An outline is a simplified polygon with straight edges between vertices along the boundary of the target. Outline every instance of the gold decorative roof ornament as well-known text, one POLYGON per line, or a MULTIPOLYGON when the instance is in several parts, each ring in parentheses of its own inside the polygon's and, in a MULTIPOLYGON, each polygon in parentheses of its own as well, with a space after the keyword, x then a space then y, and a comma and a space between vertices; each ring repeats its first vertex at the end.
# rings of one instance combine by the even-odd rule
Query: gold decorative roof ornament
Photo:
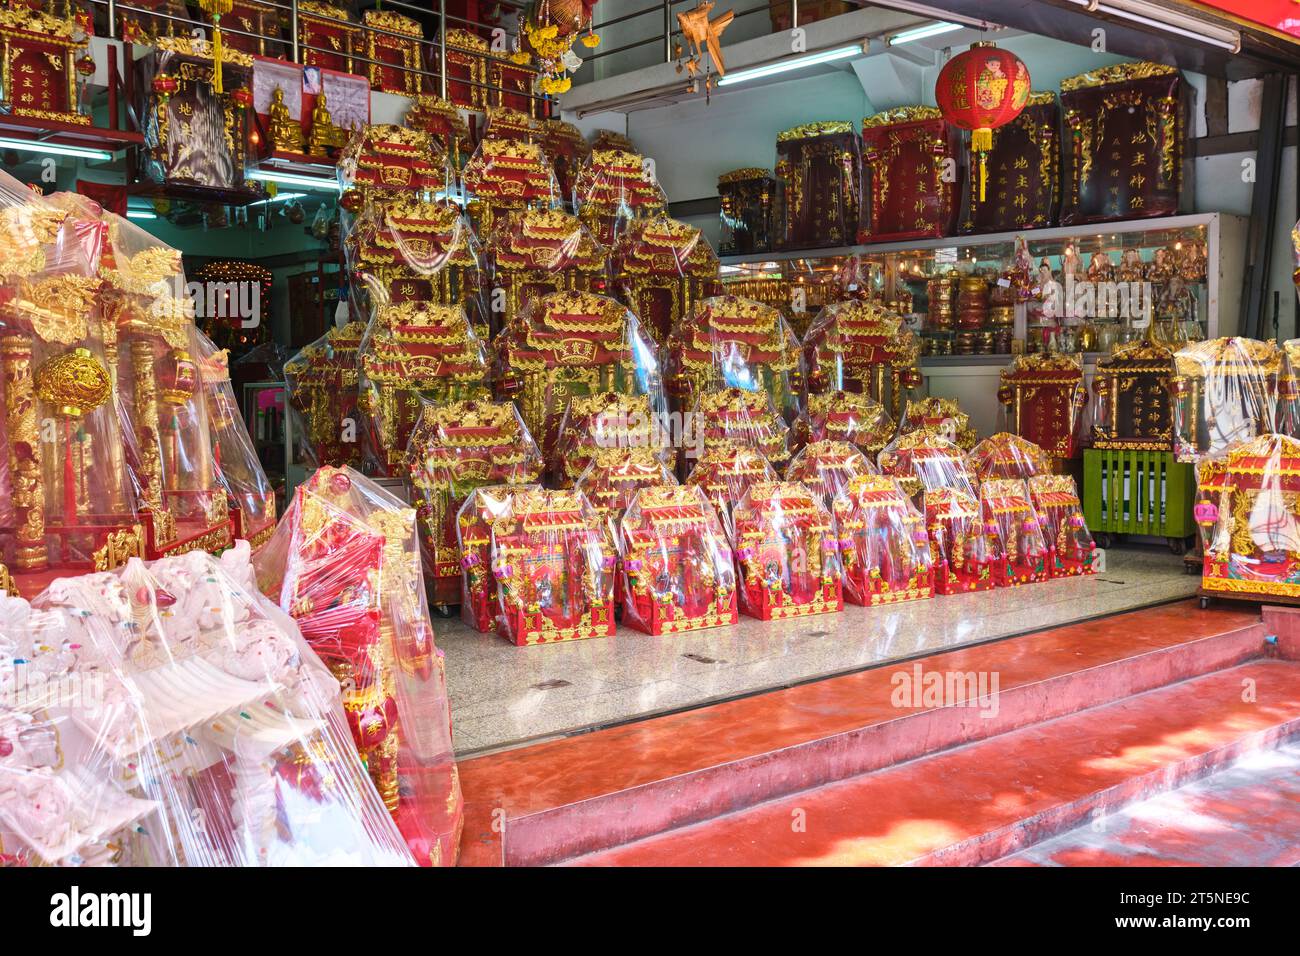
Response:
POLYGON ((773 174, 771 169, 752 167, 745 167, 721 173, 718 178, 718 183, 721 184, 748 181, 757 179, 772 178, 773 174))
MULTIPOLYGON (((207 41, 189 36, 160 36, 152 41, 158 50, 177 54, 203 60, 213 60, 213 45, 207 41)), ((221 59, 223 63, 252 68, 254 62, 252 55, 238 50, 226 45, 221 48, 221 59)), ((305 10, 306 2, 298 4, 300 11, 305 10)))
POLYGON ((804 124, 784 131, 778 134, 777 143, 835 134, 856 133, 852 121, 831 120, 804 124))
POLYGON ((883 126, 940 119, 944 118, 942 112, 936 107, 922 106, 918 105, 900 107, 882 111, 871 116, 862 118, 862 129, 883 126))
POLYGON ((1075 90, 1143 79, 1154 76, 1165 76, 1177 73, 1177 68, 1163 64, 1143 61, 1145 62, 1114 64, 1061 80, 1060 88, 1062 92, 1070 92, 1075 90))

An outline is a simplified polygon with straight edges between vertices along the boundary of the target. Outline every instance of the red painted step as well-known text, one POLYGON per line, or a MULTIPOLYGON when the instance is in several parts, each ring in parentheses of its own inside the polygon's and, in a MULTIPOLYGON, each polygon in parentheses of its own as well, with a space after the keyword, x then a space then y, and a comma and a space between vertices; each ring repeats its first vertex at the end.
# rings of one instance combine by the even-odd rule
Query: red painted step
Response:
POLYGON ((998 675, 997 716, 980 716, 980 707, 894 706, 895 675, 913 673, 915 664, 893 665, 462 762, 461 777, 467 805, 463 865, 531 865, 551 863, 621 845, 958 745, 1011 731, 1240 663, 1264 652, 1264 631, 1256 611, 1199 609, 1188 601, 932 656, 919 662, 923 672, 998 675))
POLYGON ((757 806, 751 809, 583 858, 582 865, 966 865, 990 862, 1087 821, 1094 813, 1107 811, 1209 774, 1247 753, 1277 745, 1300 731, 1300 663, 1262 659, 1090 710, 757 806))

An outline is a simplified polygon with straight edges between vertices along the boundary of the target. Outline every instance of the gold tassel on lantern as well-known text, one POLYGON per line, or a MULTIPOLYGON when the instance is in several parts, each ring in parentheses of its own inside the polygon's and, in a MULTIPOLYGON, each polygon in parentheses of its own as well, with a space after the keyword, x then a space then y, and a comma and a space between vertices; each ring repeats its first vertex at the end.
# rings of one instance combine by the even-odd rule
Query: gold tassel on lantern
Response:
POLYGON ((979 202, 984 202, 986 198, 986 190, 988 174, 987 167, 987 156, 993 146, 993 132, 991 128, 977 128, 971 132, 971 150, 976 153, 979 167, 979 202))
POLYGON ((199 0, 200 8, 211 16, 213 24, 213 37, 212 41, 213 71, 212 87, 215 93, 220 94, 224 92, 222 78, 222 48, 220 24, 220 20, 223 15, 230 13, 233 7, 233 0, 199 0))

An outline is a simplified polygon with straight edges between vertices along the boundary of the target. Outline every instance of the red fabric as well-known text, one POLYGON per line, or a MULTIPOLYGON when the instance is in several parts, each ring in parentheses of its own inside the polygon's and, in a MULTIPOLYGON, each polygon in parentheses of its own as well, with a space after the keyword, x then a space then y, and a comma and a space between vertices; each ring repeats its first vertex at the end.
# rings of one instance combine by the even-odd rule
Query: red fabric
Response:
POLYGON ((89 198, 97 203, 104 209, 125 218, 127 211, 127 193, 124 186, 82 180, 78 180, 76 186, 76 192, 89 198))

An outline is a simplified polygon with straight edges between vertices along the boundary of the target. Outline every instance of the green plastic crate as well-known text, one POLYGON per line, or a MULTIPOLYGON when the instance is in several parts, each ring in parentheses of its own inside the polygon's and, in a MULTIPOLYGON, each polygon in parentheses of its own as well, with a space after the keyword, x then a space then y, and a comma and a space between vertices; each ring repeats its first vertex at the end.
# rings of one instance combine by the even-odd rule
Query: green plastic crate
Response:
POLYGON ((1196 533, 1193 515, 1195 484, 1193 465, 1176 461, 1172 452, 1132 450, 1093 449, 1084 451, 1083 510, 1088 527, 1092 532, 1137 534, 1176 539, 1186 538, 1196 533))

